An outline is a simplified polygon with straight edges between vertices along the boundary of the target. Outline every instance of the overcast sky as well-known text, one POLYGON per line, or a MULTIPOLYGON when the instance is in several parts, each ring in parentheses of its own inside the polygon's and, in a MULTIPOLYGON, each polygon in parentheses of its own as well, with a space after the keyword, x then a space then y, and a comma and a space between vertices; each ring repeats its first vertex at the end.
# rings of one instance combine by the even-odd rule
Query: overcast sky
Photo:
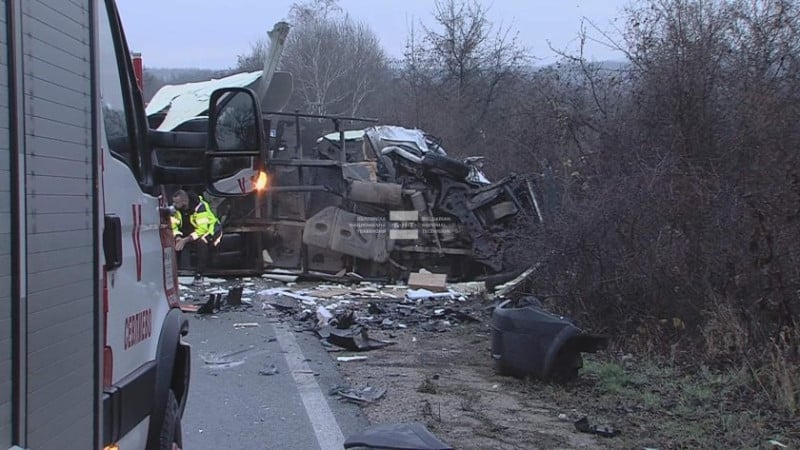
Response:
MULTIPOLYGON (((131 50, 142 52, 145 65, 149 67, 200 68, 221 69, 234 67, 237 55, 249 52, 251 43, 264 36, 276 21, 285 20, 293 0, 117 0, 118 6, 131 50)), ((548 45, 548 41, 556 48, 576 49, 581 18, 586 17, 603 30, 612 30, 616 26, 622 27, 622 9, 629 0, 487 0, 483 3, 489 6, 489 16, 495 25, 511 26, 519 32, 519 42, 543 63, 553 62, 554 56, 548 45)), ((376 33, 390 57, 401 58, 411 22, 432 25, 433 0, 339 0, 339 5, 356 20, 368 23, 376 33)), ((602 45, 590 43, 586 53, 591 60, 621 60, 622 56, 602 45)))

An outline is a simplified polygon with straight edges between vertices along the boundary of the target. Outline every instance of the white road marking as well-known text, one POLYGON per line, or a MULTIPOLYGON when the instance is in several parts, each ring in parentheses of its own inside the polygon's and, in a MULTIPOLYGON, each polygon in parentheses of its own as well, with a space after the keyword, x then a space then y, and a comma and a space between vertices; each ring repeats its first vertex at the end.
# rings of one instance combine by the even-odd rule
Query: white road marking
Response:
POLYGON ((292 332, 287 331, 279 326, 274 326, 277 340, 284 353, 287 364, 295 382, 307 415, 314 429, 317 441, 321 450, 339 450, 343 448, 344 442, 344 437, 340 428, 315 377, 306 360, 292 332))

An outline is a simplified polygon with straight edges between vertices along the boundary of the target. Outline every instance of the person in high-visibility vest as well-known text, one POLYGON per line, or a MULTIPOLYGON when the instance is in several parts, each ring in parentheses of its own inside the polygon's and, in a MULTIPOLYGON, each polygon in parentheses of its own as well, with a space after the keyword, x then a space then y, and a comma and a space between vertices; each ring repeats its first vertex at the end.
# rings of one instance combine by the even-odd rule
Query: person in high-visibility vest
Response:
POLYGON ((175 250, 181 252, 188 243, 195 243, 197 250, 197 264, 195 282, 202 282, 209 255, 209 249, 215 249, 222 239, 222 226, 208 202, 200 196, 188 193, 183 190, 178 190, 173 194, 172 199, 175 211, 171 217, 171 225, 175 240, 175 250))

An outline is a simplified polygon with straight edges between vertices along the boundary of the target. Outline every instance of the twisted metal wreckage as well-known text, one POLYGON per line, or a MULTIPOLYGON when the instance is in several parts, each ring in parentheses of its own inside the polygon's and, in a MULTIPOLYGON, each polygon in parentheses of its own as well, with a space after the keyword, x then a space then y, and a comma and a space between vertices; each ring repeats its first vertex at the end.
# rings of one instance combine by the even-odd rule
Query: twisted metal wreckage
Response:
MULTIPOLYGON (((227 165, 216 164, 214 191, 202 194, 214 205, 223 223, 225 235, 208 268, 219 275, 241 275, 258 274, 280 269, 335 278, 353 276, 370 279, 398 279, 422 268, 447 275, 450 280, 466 279, 512 271, 504 261, 504 237, 513 219, 523 213, 533 220, 542 221, 531 179, 513 175, 491 183, 481 170, 481 156, 461 161, 448 156, 439 140, 419 130, 387 125, 374 125, 374 119, 281 112, 292 93, 292 75, 275 71, 289 26, 278 24, 270 34, 271 43, 263 71, 237 74, 217 80, 162 87, 148 104, 147 111, 151 127, 164 130, 204 132, 207 126, 208 95, 218 86, 250 87, 261 97, 264 124, 269 133, 266 167, 267 178, 253 184, 257 176, 250 159, 229 159, 227 165), (343 129, 358 123, 372 125, 362 129, 343 129)), ((204 158, 195 152, 161 148, 159 158, 190 167, 201 165, 204 158)), ((194 263, 189 259, 181 262, 181 270, 189 270, 194 263)))

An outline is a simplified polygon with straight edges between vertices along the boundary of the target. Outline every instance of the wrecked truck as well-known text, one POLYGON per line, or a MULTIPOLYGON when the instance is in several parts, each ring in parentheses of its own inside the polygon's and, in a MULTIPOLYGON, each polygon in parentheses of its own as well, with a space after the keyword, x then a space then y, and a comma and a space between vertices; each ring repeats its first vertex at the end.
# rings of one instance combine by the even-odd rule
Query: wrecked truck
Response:
MULTIPOLYGON (((280 120, 287 115, 272 113, 266 121, 278 124, 273 130, 266 167, 267 184, 262 193, 255 189, 249 196, 225 198, 226 191, 209 193, 221 199, 216 205, 228 239, 238 241, 236 246, 225 245, 222 253, 210 265, 222 273, 262 272, 273 268, 340 276, 351 274, 372 279, 399 279, 422 268, 439 273, 447 273, 451 280, 473 278, 510 270, 504 260, 504 237, 512 221, 522 213, 538 221, 531 179, 511 175, 496 182, 490 182, 480 168, 478 157, 462 161, 449 157, 439 140, 419 130, 387 125, 372 126, 361 130, 335 131, 306 143, 298 132, 300 118, 320 120, 318 116, 291 114, 295 120, 280 120)), ((214 176, 233 191, 249 186, 248 160, 239 167, 232 167, 214 176), (231 183, 230 178, 238 178, 241 182, 231 183)), ((323 118, 337 122, 340 118, 323 118)))
MULTIPOLYGON (((345 122, 371 122, 367 119, 271 112, 263 114, 264 130, 270 130, 261 171, 255 157, 218 158, 207 169, 214 182, 203 194, 215 209, 223 224, 224 238, 206 268, 215 275, 255 275, 278 269, 326 277, 350 277, 386 280, 404 279, 408 273, 423 269, 448 275, 451 280, 470 279, 512 270, 504 260, 505 238, 513 221, 521 215, 540 220, 532 179, 514 174, 492 183, 481 170, 481 157, 458 160, 449 156, 438 139, 419 130, 383 124, 345 131, 340 126, 345 122), (333 130, 325 130, 324 122, 333 123, 333 130)), ((202 165, 204 157, 176 149, 169 155, 162 153, 173 164, 202 165)), ((185 254, 178 265, 181 272, 191 272, 197 257, 185 254)), ((204 118, 195 116, 176 128, 192 131, 204 118)), ((196 189, 201 187, 175 184, 174 188, 196 189)))
MULTIPOLYGON (((182 133, 181 145, 160 147, 155 159, 190 170, 202 170, 213 182, 203 187, 178 180, 168 190, 168 195, 178 189, 191 189, 208 199, 222 221, 224 236, 207 265, 209 275, 255 275, 280 269, 327 278, 401 279, 419 269, 448 274, 451 280, 468 279, 511 270, 504 261, 504 238, 513 220, 522 214, 541 221, 532 179, 513 175, 491 183, 481 170, 482 158, 455 159, 449 156, 438 139, 420 130, 379 124, 373 119, 283 112, 292 92, 292 74, 276 71, 289 26, 279 22, 270 34, 270 48, 262 71, 236 74, 203 82, 163 86, 146 106, 150 128, 182 133), (257 100, 263 137, 258 154, 225 151, 225 144, 211 152, 190 143, 206 142, 208 132, 209 94, 221 86, 249 90, 257 100)), ((180 272, 191 272, 197 261, 191 251, 183 251, 178 265, 180 272)), ((236 105, 228 105, 237 95, 219 99, 218 107, 235 117, 236 105)), ((250 118, 239 117, 241 124, 251 124, 250 118)))

